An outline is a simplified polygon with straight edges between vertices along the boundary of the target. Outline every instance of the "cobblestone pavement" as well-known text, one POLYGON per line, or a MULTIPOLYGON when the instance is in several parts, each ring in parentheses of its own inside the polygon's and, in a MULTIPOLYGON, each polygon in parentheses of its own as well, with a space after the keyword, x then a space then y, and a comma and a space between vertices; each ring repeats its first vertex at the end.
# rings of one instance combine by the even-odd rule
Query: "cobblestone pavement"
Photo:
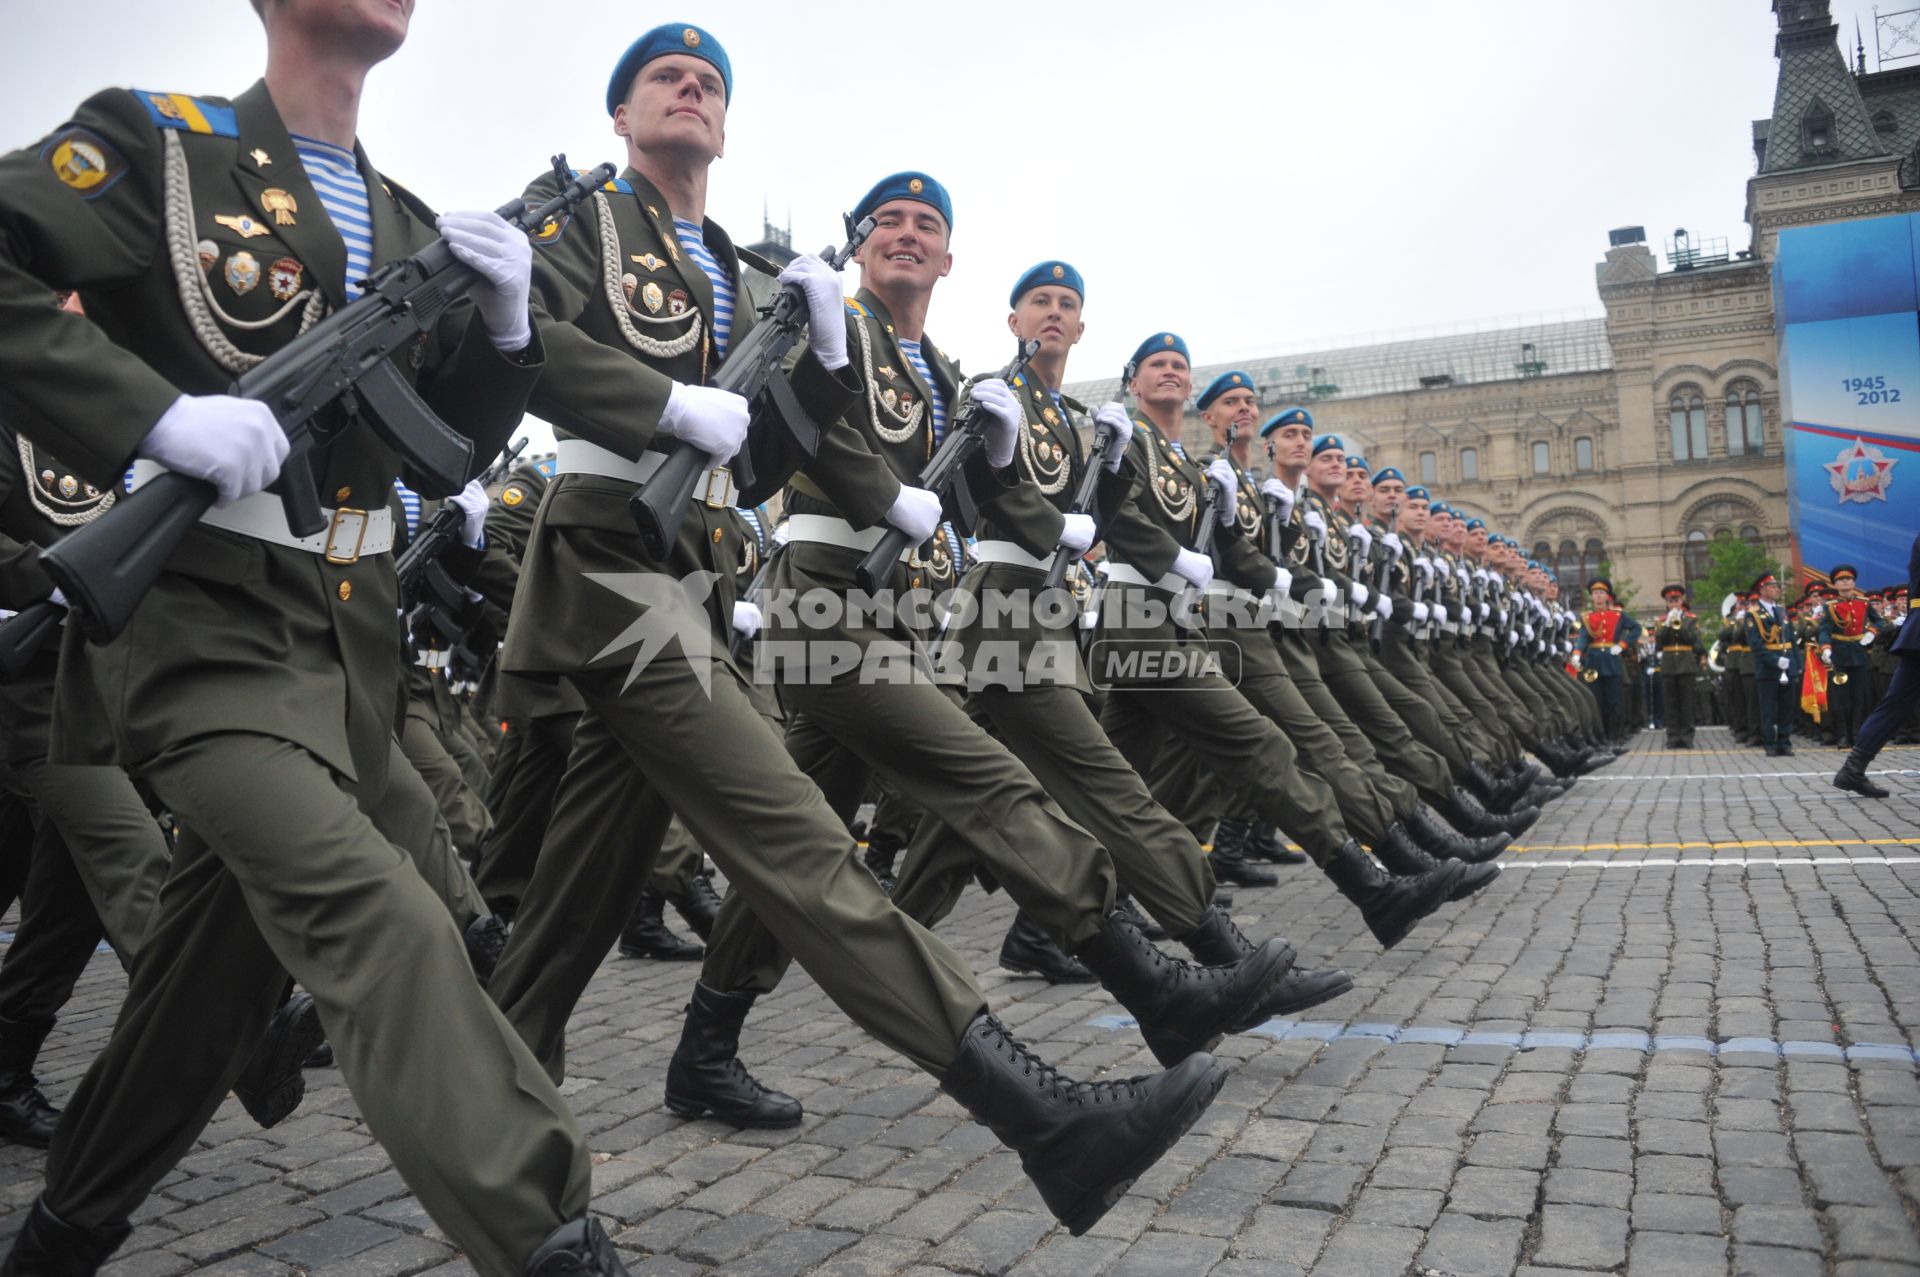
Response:
MULTIPOLYGON (((741 1052, 762 1079, 803 1098, 809 1113, 800 1131, 741 1135, 661 1109, 662 1076, 695 966, 608 959, 573 1020, 570 1098, 595 1151, 596 1204, 639 1274, 1002 1274, 1085 1277, 1559 1273, 1920 1275, 1920 1070, 1920 748, 1882 755, 1883 780, 1903 796, 1876 804, 1829 789, 1834 750, 1770 760, 1703 730, 1701 750, 1668 754, 1655 735, 1552 806, 1498 882, 1384 955, 1317 872, 1286 869, 1280 888, 1239 892, 1234 914, 1251 933, 1287 935, 1308 961, 1346 965, 1357 987, 1303 1024, 1277 1023, 1222 1044, 1233 1077, 1201 1124, 1084 1239, 1054 1228, 1010 1155, 921 1076, 851 1027, 798 970, 751 1018, 741 1052)), ((314 1072, 306 1105, 286 1125, 261 1133, 229 1099, 193 1153, 144 1208, 112 1274, 380 1275, 468 1273, 372 1143, 337 1072, 314 1072)), ((1081 1075, 1151 1069, 1142 1041, 1103 993, 1007 978, 992 965, 1012 907, 974 892, 942 931, 976 965, 1001 1016, 1052 1059, 1081 1075)), ((44 1058, 49 1093, 63 1101, 106 1032, 124 983, 110 957, 97 958, 44 1058)), ((40 1184, 41 1153, 0 1147, 0 1231, 9 1232, 40 1184)))

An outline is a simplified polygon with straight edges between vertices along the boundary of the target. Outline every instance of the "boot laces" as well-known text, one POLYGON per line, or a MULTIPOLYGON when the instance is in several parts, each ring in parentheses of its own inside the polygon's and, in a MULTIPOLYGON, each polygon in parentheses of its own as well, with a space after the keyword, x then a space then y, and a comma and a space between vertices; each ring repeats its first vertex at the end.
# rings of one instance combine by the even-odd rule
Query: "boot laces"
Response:
MULTIPOLYGON (((1235 973, 1236 964, 1221 966, 1211 966, 1190 962, 1167 953, 1147 939, 1136 921, 1122 912, 1119 918, 1120 924, 1134 932, 1139 943, 1151 956, 1157 968, 1173 970, 1177 979, 1192 981, 1230 979, 1235 973)), ((1233 926, 1231 919, 1227 919, 1228 926, 1233 926)))
POLYGON ((1003 1054, 1020 1067, 1022 1074, 1036 1079, 1036 1088, 1058 1100, 1077 1105, 1097 1105, 1134 1099, 1134 1078, 1089 1082, 1072 1079, 1043 1059, 1016 1038, 996 1017, 988 1016, 980 1031, 981 1038, 991 1042, 996 1053, 1003 1054))

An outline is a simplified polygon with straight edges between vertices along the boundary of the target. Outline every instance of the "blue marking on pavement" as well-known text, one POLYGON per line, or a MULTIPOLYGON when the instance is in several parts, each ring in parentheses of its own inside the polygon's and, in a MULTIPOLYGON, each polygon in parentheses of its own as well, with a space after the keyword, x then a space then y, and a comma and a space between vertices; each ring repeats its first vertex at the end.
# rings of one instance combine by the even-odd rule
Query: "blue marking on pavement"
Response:
MULTIPOLYGON (((1275 1019, 1247 1031, 1279 1041, 1335 1041, 1356 1038, 1398 1044, 1429 1044, 1447 1046, 1498 1046, 1516 1050, 1567 1049, 1576 1051, 1629 1050, 1641 1053, 1695 1052, 1711 1056, 1756 1054, 1781 1059, 1820 1059, 1851 1063, 1867 1060, 1887 1060, 1920 1064, 1920 1052, 1903 1044, 1863 1043, 1845 1046, 1830 1042, 1743 1037, 1721 1040, 1685 1035, 1653 1035, 1638 1031, 1581 1032, 1576 1030, 1492 1031, 1435 1026, 1399 1026, 1381 1023, 1303 1022, 1275 1019)), ((1092 1026, 1115 1031, 1138 1027, 1135 1019, 1120 1013, 1092 1018, 1092 1026)))

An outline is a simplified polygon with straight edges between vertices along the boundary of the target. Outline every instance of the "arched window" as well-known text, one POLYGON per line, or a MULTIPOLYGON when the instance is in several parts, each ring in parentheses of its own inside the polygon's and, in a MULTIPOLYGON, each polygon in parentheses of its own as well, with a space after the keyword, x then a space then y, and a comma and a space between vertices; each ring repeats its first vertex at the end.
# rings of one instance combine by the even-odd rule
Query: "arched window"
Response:
POLYGON ((1670 428, 1673 461, 1705 460, 1707 455, 1706 411, 1704 401, 1699 391, 1692 387, 1684 387, 1675 391, 1670 400, 1670 428))
POLYGON ((1886 110, 1876 111, 1872 118, 1872 125, 1876 132, 1882 134, 1891 134, 1897 132, 1897 123, 1892 113, 1886 110))
POLYGON ((1542 539, 1533 546, 1531 557, 1544 566, 1551 567, 1553 562, 1553 555, 1551 543, 1542 539))
POLYGON ((1594 459, 1593 440, 1589 437, 1580 437, 1575 440, 1575 467, 1578 472, 1588 472, 1594 470, 1594 459))
POLYGON ((1689 583, 1703 578, 1710 572, 1711 560, 1707 535, 1703 530, 1695 529, 1687 534, 1684 554, 1686 575, 1689 583))
POLYGON ((1805 159, 1830 153, 1834 148, 1834 116, 1824 103, 1816 99, 1809 107, 1802 120, 1802 152, 1805 159))
POLYGON ((1760 454, 1764 446, 1764 427, 1758 387, 1750 382, 1738 382, 1729 387, 1726 401, 1728 454, 1732 456, 1760 454))
POLYGON ((1462 449, 1459 455, 1461 478, 1465 481, 1477 481, 1479 477, 1477 449, 1469 447, 1462 449))
POLYGON ((1561 541, 1556 562, 1556 574, 1565 586, 1573 587, 1581 583, 1580 568, 1580 555, 1578 545, 1571 539, 1565 539, 1561 541))
POLYGON ((1531 447, 1532 467, 1534 474, 1546 474, 1550 472, 1551 466, 1550 445, 1545 441, 1534 441, 1531 447))
POLYGON ((1421 484, 1433 485, 1437 480, 1437 462, 1436 453, 1429 451, 1419 453, 1418 461, 1421 484))
POLYGON ((1743 525, 1740 530, 1739 535, 1741 541, 1751 545, 1759 545, 1763 540, 1757 527, 1750 525, 1743 525))
POLYGON ((1581 561, 1583 580, 1589 580, 1600 575, 1606 556, 1602 541, 1598 538, 1589 538, 1586 542, 1581 561))

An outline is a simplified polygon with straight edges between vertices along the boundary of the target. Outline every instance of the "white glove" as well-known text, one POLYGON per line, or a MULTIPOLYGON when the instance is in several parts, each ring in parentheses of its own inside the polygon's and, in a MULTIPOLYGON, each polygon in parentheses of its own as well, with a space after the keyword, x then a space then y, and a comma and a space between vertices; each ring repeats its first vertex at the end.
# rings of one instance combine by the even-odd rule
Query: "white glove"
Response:
POLYGON ((1459 608, 1457 612, 1457 623, 1464 625, 1471 625, 1473 618, 1473 614, 1471 605, 1463 603, 1459 608))
POLYGON ((69 604, 63 591, 56 585, 52 590, 47 601, 61 608, 69 608, 69 604))
POLYGON ((461 537, 464 544, 472 548, 480 548, 485 542, 485 521, 489 499, 484 489, 477 479, 468 482, 462 491, 449 499, 450 503, 459 509, 462 515, 461 537))
POLYGON ((1354 606, 1363 609, 1367 607, 1370 592, 1365 584, 1357 581, 1351 585, 1351 595, 1354 606))
POLYGON ((1524 638, 1530 641, 1535 637, 1535 631, 1533 626, 1529 623, 1524 625, 1521 632, 1524 638))
POLYGON ((1295 501, 1295 494, 1293 489, 1276 478, 1269 478, 1263 481, 1261 488, 1263 495, 1272 499, 1275 503, 1279 520, 1284 524, 1290 517, 1295 501))
POLYGON ((1092 517, 1085 514, 1069 512, 1063 515, 1063 526, 1058 538, 1059 544, 1075 554, 1083 553, 1092 545, 1095 533, 1095 525, 1092 517))
POLYGON ((771 540, 775 546, 785 546, 790 541, 791 531, 789 523, 784 520, 772 531, 771 540))
POLYGON ((1479 619, 1483 622, 1489 618, 1491 610, 1490 603, 1481 602, 1478 609, 1479 615, 1479 619))
POLYGON ((744 600, 739 600, 732 605, 731 624, 733 630, 745 637, 752 638, 759 632, 763 621, 762 613, 754 603, 744 600))
POLYGON ((847 366, 845 303, 839 274, 815 254, 806 254, 794 259, 777 277, 778 284, 796 286, 804 293, 808 314, 808 346, 818 362, 830 372, 847 366))
POLYGON ((1284 566, 1276 566, 1275 582, 1273 588, 1278 598, 1291 598, 1293 577, 1289 569, 1284 566))
POLYGON ((1381 539, 1383 546, 1397 557, 1403 552, 1403 544, 1395 532, 1384 533, 1381 539))
POLYGON ((1825 646, 1820 649, 1820 656, 1823 663, 1830 667, 1832 663, 1832 659, 1833 651, 1831 646, 1825 646))
POLYGON ((224 505, 261 491, 276 478, 289 450, 288 439, 270 410, 263 403, 222 395, 177 398, 142 441, 136 452, 169 469, 210 483, 219 490, 218 504, 224 505))
POLYGON ((1331 578, 1319 578, 1320 604, 1323 609, 1332 609, 1337 605, 1338 597, 1338 589, 1336 584, 1331 578))
POLYGON ((715 388, 674 383, 659 423, 659 431, 693 444, 709 454, 717 467, 732 458, 745 440, 750 417, 748 401, 738 394, 715 388))
POLYGON ((1173 572, 1183 578, 1197 588, 1203 589, 1212 581, 1214 574, 1212 562, 1208 556, 1184 548, 1179 550, 1172 567, 1173 572))
POLYGON ((1390 620, 1392 611, 1392 600, 1387 595, 1380 595, 1375 598, 1374 608, 1376 613, 1382 620, 1390 620))
POLYGON ((1863 648, 1870 647, 1876 636, 1876 631, 1868 630, 1862 634, 1859 645, 1863 648))
POLYGON ((941 521, 941 500, 936 494, 926 489, 909 486, 903 486, 886 516, 887 522, 907 535, 917 545, 929 540, 941 521))
POLYGON ((1784 671, 1789 669, 1791 664, 1791 658, 1783 655, 1777 659, 1777 664, 1779 669, 1784 671))
POLYGON ((990 378, 975 383, 970 390, 970 396, 988 416, 988 427, 985 434, 985 449, 988 463, 997 470, 1011 464, 1023 418, 1021 407, 1012 389, 1004 380, 990 378))
POLYGON ((1370 551, 1373 539, 1371 531, 1362 523, 1357 520, 1349 525, 1348 533, 1349 539, 1359 544, 1361 553, 1366 554, 1370 551))
POLYGON ((492 211, 449 212, 440 216, 437 225, 454 256, 479 274, 482 280, 467 293, 477 309, 495 348, 504 352, 523 351, 530 342, 529 300, 532 251, 530 238, 492 211))
POLYGON ((1471 574, 1472 579, 1484 587, 1487 583, 1489 578, 1489 573, 1483 568, 1474 568, 1471 574))
POLYGON ((1431 611, 1427 604, 1416 600, 1412 605, 1412 620, 1416 623, 1424 623, 1428 621, 1431 615, 1431 611))
POLYGON ((1117 473, 1123 459, 1133 431, 1132 421, 1123 405, 1117 402, 1110 402, 1099 407, 1093 414, 1096 425, 1108 427, 1110 438, 1101 461, 1108 473, 1117 473))
POLYGON ((1216 515, 1221 526, 1232 526, 1237 510, 1237 478, 1230 463, 1223 457, 1218 457, 1206 469, 1206 477, 1216 490, 1216 515))
POLYGON ((1317 537, 1324 537, 1328 528, 1323 517, 1318 510, 1308 510, 1303 516, 1304 525, 1317 537))
POLYGON ((1680 621, 1682 616, 1681 610, 1677 607, 1670 609, 1665 618, 1671 623, 1680 621))

